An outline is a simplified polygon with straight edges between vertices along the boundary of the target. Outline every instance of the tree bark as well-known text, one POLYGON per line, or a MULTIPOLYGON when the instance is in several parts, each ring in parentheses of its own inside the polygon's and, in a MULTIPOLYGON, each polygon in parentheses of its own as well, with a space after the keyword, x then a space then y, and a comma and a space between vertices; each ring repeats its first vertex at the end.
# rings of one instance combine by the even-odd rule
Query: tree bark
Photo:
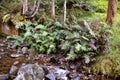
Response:
POLYGON ((24 18, 28 18, 26 19, 34 17, 37 12, 39 8, 40 1, 38 0, 34 0, 34 5, 32 10, 30 11, 28 11, 28 0, 21 0, 22 7, 22 11, 21 12, 23 13, 20 13, 26 17, 24 18))
POLYGON ((51 7, 51 17, 54 18, 55 18, 55 0, 52 0, 51 7))
POLYGON ((25 15, 27 13, 28 9, 28 0, 21 0, 22 8, 22 15, 25 15))
POLYGON ((108 4, 108 8, 106 22, 111 26, 115 25, 114 24, 117 12, 118 0, 109 0, 108 4))
POLYGON ((64 26, 66 23, 66 0, 64 0, 64 26))

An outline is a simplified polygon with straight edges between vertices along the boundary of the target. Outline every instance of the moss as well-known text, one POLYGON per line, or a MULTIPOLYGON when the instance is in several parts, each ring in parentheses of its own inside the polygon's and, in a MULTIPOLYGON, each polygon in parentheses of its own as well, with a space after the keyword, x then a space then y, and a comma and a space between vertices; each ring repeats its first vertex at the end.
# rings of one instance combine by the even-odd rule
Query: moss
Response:
POLYGON ((100 73, 114 77, 116 77, 120 76, 120 36, 119 38, 120 32, 120 28, 118 27, 113 27, 112 31, 113 33, 112 32, 113 37, 112 35, 112 40, 110 48, 110 53, 104 56, 102 56, 98 57, 96 62, 93 67, 93 71, 98 74, 100 73))
POLYGON ((119 64, 120 60, 120 57, 119 59, 120 53, 115 53, 117 54, 109 54, 103 57, 99 57, 97 60, 97 64, 96 62, 95 65, 93 67, 93 71, 98 74, 101 73, 105 75, 112 76, 112 77, 116 77, 120 76, 120 62, 119 64))

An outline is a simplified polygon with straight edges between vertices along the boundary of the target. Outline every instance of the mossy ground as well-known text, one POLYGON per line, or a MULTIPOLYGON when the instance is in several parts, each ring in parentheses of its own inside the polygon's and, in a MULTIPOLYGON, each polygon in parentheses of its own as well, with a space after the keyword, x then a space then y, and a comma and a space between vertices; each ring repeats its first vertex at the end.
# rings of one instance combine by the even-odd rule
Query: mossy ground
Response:
POLYGON ((112 33, 113 37, 112 35, 112 40, 110 48, 110 53, 104 56, 102 56, 98 57, 96 62, 93 67, 93 71, 96 73, 102 73, 102 74, 114 77, 119 77, 120 75, 120 37, 119 36, 120 32, 120 28, 119 27, 115 27, 112 29, 113 35, 112 33))

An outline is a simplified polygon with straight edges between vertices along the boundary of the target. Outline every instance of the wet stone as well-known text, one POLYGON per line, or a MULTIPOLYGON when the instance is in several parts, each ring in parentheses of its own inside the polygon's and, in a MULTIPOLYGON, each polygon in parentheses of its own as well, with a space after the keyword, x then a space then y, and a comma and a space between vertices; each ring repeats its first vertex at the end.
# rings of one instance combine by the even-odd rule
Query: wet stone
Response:
POLYGON ((1 75, 0 76, 0 80, 5 80, 9 79, 9 75, 7 74, 3 74, 1 75))

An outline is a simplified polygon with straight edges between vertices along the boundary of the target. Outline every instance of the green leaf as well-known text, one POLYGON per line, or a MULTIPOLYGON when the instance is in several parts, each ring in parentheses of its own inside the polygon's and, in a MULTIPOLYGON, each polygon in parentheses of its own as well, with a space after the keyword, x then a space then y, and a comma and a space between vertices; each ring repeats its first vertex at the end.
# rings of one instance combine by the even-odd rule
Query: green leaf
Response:
POLYGON ((45 52, 45 47, 42 45, 41 45, 39 50, 41 51, 39 52, 45 52))
POLYGON ((89 25, 85 20, 84 22, 85 26, 89 31, 90 34, 95 37, 95 34, 92 30, 89 25))
POLYGON ((55 48, 55 45, 51 44, 50 47, 51 48, 55 48))
POLYGON ((55 22, 55 25, 58 26, 62 27, 62 24, 59 22, 55 22))
POLYGON ((44 31, 43 30, 42 36, 47 36, 48 34, 48 32, 44 31))
POLYGON ((75 46, 75 49, 78 51, 80 51, 81 47, 81 44, 77 43, 75 46))
POLYGON ((61 50, 62 48, 64 50, 69 48, 70 47, 70 43, 68 41, 66 41, 63 43, 62 44, 61 50))
POLYGON ((33 34, 33 36, 36 40, 37 39, 39 38, 39 34, 35 33, 37 34, 33 34))
POLYGON ((81 29, 80 25, 74 25, 74 28, 77 30, 81 30, 82 28, 81 29))
POLYGON ((36 26, 35 29, 39 29, 46 30, 46 26, 40 24, 36 26))
POLYGON ((82 37, 83 39, 89 41, 89 39, 87 37, 83 36, 82 37))
POLYGON ((10 14, 6 14, 3 18, 3 22, 5 23, 9 21, 10 19, 10 14))
POLYGON ((69 33, 67 33, 66 39, 70 39, 74 38, 74 33, 73 35, 70 31, 69 33))
POLYGON ((87 55, 85 55, 84 58, 85 58, 85 62, 86 64, 90 62, 90 57, 87 55))
POLYGON ((76 32, 74 32, 73 35, 74 38, 80 38, 80 34, 76 32))
POLYGON ((24 37, 28 37, 32 35, 33 34, 29 31, 27 31, 24 35, 24 37))
POLYGON ((71 54, 68 54, 66 59, 69 60, 75 60, 78 56, 78 55, 74 53, 69 53, 71 54))

